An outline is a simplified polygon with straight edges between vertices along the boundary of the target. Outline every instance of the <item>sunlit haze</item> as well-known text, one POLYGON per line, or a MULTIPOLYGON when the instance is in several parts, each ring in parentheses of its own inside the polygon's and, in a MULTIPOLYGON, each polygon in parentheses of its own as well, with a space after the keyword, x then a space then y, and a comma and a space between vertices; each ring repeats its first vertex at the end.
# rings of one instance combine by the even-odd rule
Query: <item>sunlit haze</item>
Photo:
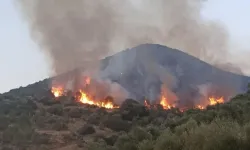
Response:
MULTIPOLYGON (((30 84, 43 79, 49 77, 50 73, 49 64, 48 60, 45 56, 39 49, 39 48, 31 38, 29 32, 28 27, 26 23, 21 17, 17 8, 12 0, 1 0, 0 3, 0 52, 0 67, 1 71, 0 82, 0 93, 5 92, 13 88, 30 84)), ((222 22, 227 27, 230 32, 232 41, 234 41, 235 49, 233 52, 238 53, 241 51, 250 51, 248 43, 250 39, 250 19, 247 14, 250 14, 250 9, 248 9, 250 5, 250 0, 209 0, 204 7, 203 15, 208 19, 214 19, 222 22)), ((245 68, 242 68, 242 70, 249 72, 250 68, 245 68)))

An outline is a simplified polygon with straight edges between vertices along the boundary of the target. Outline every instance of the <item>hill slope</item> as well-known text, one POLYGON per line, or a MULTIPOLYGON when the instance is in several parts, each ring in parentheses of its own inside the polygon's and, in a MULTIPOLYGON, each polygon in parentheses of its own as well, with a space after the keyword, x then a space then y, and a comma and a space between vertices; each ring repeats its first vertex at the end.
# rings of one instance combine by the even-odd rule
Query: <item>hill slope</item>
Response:
MULTIPOLYGON (((195 150, 216 149, 235 149, 250 150, 250 89, 245 93, 237 96, 227 103, 208 106, 206 110, 192 109, 182 112, 178 109, 174 108, 166 110, 159 106, 155 108, 150 109, 141 104, 136 101, 129 99, 123 102, 119 109, 108 110, 79 103, 72 99, 69 95, 56 98, 52 96, 47 92, 51 79, 47 79, 23 88, 15 89, 0 95, 0 149, 5 149, 18 150, 22 149, 29 150, 69 150, 73 149, 78 150, 86 149, 91 150, 161 150, 165 149, 182 150, 190 149, 195 150)), ((101 74, 103 78, 109 78, 119 83, 134 95, 139 97, 144 94, 153 86, 157 87, 161 84, 159 79, 163 79, 165 83, 172 87, 173 91, 180 94, 183 89, 188 91, 198 85, 209 82, 223 86, 228 85, 235 86, 240 91, 244 89, 244 84, 248 82, 249 78, 222 71, 182 52, 158 45, 142 45, 131 50, 127 50, 107 58, 103 61, 102 72, 101 74), (238 86, 233 82, 238 82, 243 86, 238 86)))
POLYGON ((226 91, 232 91, 237 93, 245 90, 249 81, 249 77, 244 76, 235 74, 221 70, 215 67, 181 51, 174 49, 169 48, 165 46, 154 44, 145 44, 122 52, 114 55, 103 60, 103 64, 102 68, 104 76, 113 80, 117 82, 127 89, 134 96, 138 98, 144 95, 148 97, 155 97, 156 94, 150 95, 150 91, 156 91, 152 93, 159 93, 160 89, 160 83, 165 82, 158 79, 165 80, 171 90, 180 95, 184 92, 190 92, 202 85, 206 85, 211 84, 218 86, 221 90, 222 94, 226 92, 222 90, 230 87, 231 89, 226 91))
MULTIPOLYGON (((229 92, 234 94, 245 91, 250 78, 245 76, 235 74, 221 70, 215 67, 181 51, 164 46, 155 44, 145 44, 129 49, 108 57, 102 60, 100 76, 103 78, 107 78, 118 83, 128 91, 131 97, 139 100, 144 98, 144 95, 150 99, 156 99, 161 91, 161 83, 167 84, 167 87, 176 94, 181 99, 185 99, 192 98, 199 93, 202 86, 207 86, 211 84, 215 86, 215 91, 224 94, 229 92)), ((49 88, 51 78, 46 80, 32 84, 24 88, 11 90, 9 94, 11 93, 27 95, 40 93, 40 95, 49 88)))

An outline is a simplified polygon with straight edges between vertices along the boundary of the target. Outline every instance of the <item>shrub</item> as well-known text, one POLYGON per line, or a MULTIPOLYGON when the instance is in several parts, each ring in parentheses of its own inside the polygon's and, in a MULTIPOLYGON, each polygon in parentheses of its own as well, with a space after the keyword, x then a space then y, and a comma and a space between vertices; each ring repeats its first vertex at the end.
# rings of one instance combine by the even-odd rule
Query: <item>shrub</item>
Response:
POLYGON ((184 134, 184 143, 185 141, 184 149, 189 150, 200 150, 202 149, 207 150, 214 149, 219 150, 223 150, 225 149, 230 150, 241 149, 241 147, 244 147, 244 143, 241 138, 241 128, 237 123, 220 120, 216 120, 209 124, 203 124, 200 126, 192 130, 190 130, 184 134))
POLYGON ((15 145, 25 145, 29 143, 33 134, 33 129, 29 127, 30 128, 25 128, 19 127, 19 126, 15 124, 15 125, 10 126, 4 131, 2 135, 2 139, 4 143, 11 143, 15 145))
POLYGON ((154 150, 154 142, 150 140, 144 140, 138 144, 138 150, 154 150))
POLYGON ((178 150, 182 149, 182 143, 179 137, 171 132, 169 129, 166 129, 159 137, 156 141, 155 145, 155 149, 153 150, 178 150))
POLYGON ((10 146, 2 146, 1 150, 12 150, 14 149, 10 146))
POLYGON ((144 140, 152 140, 152 135, 145 130, 139 127, 135 127, 135 129, 134 127, 130 133, 131 137, 132 137, 138 142, 140 142, 144 140))
POLYGON ((137 146, 134 140, 126 134, 125 135, 121 135, 120 138, 119 136, 115 144, 115 147, 120 150, 137 150, 137 146))
POLYGON ((244 140, 245 144, 244 143, 245 147, 243 147, 247 150, 250 149, 250 123, 248 123, 244 126, 245 138, 245 142, 244 140))
POLYGON ((120 108, 121 113, 122 117, 122 119, 126 120, 131 121, 136 117, 141 117, 150 115, 149 114, 149 110, 144 106, 140 104, 136 101, 131 99, 128 99, 124 101, 120 108))
POLYGON ((62 105, 58 104, 54 105, 48 108, 47 111, 52 114, 60 116, 63 114, 63 109, 62 105))
POLYGON ((137 124, 141 126, 145 126, 149 124, 150 122, 149 117, 144 117, 140 118, 140 119, 136 121, 136 125, 137 124))
POLYGON ((184 124, 181 125, 176 127, 175 129, 175 133, 178 135, 180 135, 184 133, 185 132, 187 132, 197 127, 198 125, 196 121, 195 120, 191 118, 189 121, 184 124))
POLYGON ((44 128, 46 126, 46 122, 45 124, 46 117, 45 116, 41 116, 38 114, 34 116, 33 121, 36 126, 36 127, 40 128, 44 128))
POLYGON ((58 131, 67 130, 68 128, 67 124, 65 124, 67 123, 62 121, 62 122, 57 121, 59 122, 57 122, 53 124, 52 125, 52 129, 58 131))
POLYGON ((44 134, 34 133, 32 137, 32 143, 35 144, 41 145, 42 144, 49 144, 50 140, 50 136, 48 134, 44 134))
POLYGON ((71 109, 70 109, 68 113, 69 117, 76 118, 80 118, 82 115, 81 109, 77 108, 73 108, 71 109))
POLYGON ((51 106, 55 104, 60 104, 60 101, 55 100, 53 97, 46 96, 42 98, 38 101, 44 105, 49 106, 51 106))
POLYGON ((99 125, 101 120, 101 116, 99 114, 95 113, 91 114, 87 120, 88 123, 95 125, 99 125))
POLYGON ((85 125, 77 130, 77 133, 81 135, 85 135, 92 134, 96 132, 93 126, 89 125, 90 124, 85 124, 85 125))
POLYGON ((1 115, 0 118, 0 131, 2 131, 6 129, 10 123, 10 119, 8 117, 4 116, 1 115))
POLYGON ((107 144, 107 145, 114 146, 114 145, 117 140, 118 136, 116 135, 110 135, 112 136, 108 136, 103 138, 104 140, 107 144))
POLYGON ((147 129, 148 132, 152 135, 152 139, 155 140, 159 137, 160 133, 160 132, 159 128, 158 128, 154 126, 149 126, 147 129))
POLYGON ((93 142, 88 143, 85 147, 87 150, 117 150, 113 147, 109 146, 104 143, 100 142, 102 143, 93 142))
POLYGON ((132 125, 132 124, 126 121, 121 119, 120 117, 114 116, 109 116, 103 123, 105 127, 109 128, 115 131, 129 131, 131 129, 132 125))

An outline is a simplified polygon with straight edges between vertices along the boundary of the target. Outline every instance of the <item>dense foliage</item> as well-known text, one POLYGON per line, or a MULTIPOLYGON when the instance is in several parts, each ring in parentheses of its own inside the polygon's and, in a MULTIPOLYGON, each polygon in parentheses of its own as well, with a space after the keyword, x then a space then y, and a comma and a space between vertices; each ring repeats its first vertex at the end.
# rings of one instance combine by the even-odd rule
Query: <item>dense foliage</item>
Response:
POLYGON ((0 100, 0 148, 5 149, 35 149, 39 150, 67 148, 69 149, 108 150, 250 150, 250 88, 248 92, 236 96, 230 102, 213 106, 208 106, 205 110, 191 109, 182 113, 178 109, 164 110, 162 108, 154 109, 147 109, 136 101, 130 100, 126 100, 119 110, 110 111, 100 108, 78 104, 73 104, 70 97, 61 97, 60 100, 50 97, 44 97, 40 99, 30 96, 17 97, 1 95, 0 100))

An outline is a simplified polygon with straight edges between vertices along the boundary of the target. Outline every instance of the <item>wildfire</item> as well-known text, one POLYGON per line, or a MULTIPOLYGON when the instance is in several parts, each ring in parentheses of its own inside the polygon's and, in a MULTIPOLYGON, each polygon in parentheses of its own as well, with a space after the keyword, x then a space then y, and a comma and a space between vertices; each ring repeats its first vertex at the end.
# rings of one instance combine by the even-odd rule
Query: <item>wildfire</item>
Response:
POLYGON ((167 97, 161 96, 161 100, 160 103, 163 107, 165 109, 172 109, 170 108, 174 107, 174 105, 172 106, 169 104, 166 98, 167 97))
POLYGON ((201 105, 197 105, 198 110, 199 109, 203 109, 201 110, 205 109, 205 107, 201 105))
MULTIPOLYGON (((93 105, 95 105, 99 107, 103 107, 108 109, 119 108, 119 107, 114 104, 112 100, 107 99, 107 100, 100 101, 96 101, 91 99, 90 96, 86 95, 88 94, 81 90, 79 90, 79 96, 77 96, 78 101, 84 104, 93 105)), ((51 90, 55 97, 59 97, 63 95, 63 88, 58 88, 52 87, 52 89, 51 90)))
MULTIPOLYGON (((90 105, 94 105, 98 107, 102 107, 108 109, 120 108, 118 107, 120 106, 115 105, 112 98, 108 98, 104 99, 100 98, 96 99, 97 98, 91 96, 96 96, 97 95, 92 95, 91 90, 88 90, 90 86, 88 85, 92 84, 91 78, 87 77, 84 80, 85 85, 79 90, 77 91, 75 96, 76 100, 77 101, 81 103, 90 105)), ((202 110, 206 108, 207 105, 214 105, 224 103, 224 97, 216 97, 212 96, 207 99, 196 105, 192 108, 200 109, 202 110)), ((167 97, 162 94, 159 105, 160 104, 164 109, 170 109, 178 106, 178 104, 176 105, 172 103, 171 102, 167 97)), ((59 97, 65 94, 64 88, 63 88, 60 86, 56 87, 52 87, 51 91, 55 97, 59 97)), ((146 100, 144 102, 144 106, 148 108, 158 108, 156 104, 151 104, 150 101, 146 100)), ((185 109, 181 108, 179 109, 183 110, 185 109)))
MULTIPOLYGON (((82 90, 86 88, 88 89, 88 87, 91 83, 92 82, 90 77, 86 76, 88 77, 84 77, 84 87, 82 87, 83 89, 80 89, 76 90, 79 91, 75 93, 75 97, 76 101, 84 104, 93 105, 100 107, 103 107, 109 109, 118 108, 118 106, 117 106, 113 103, 113 99, 112 98, 108 98, 101 100, 95 100, 95 99, 91 97, 96 95, 94 95, 90 94, 84 90, 82 90)), ((60 87, 53 87, 52 86, 51 91, 55 97, 59 97, 63 95, 64 93, 64 88, 60 87)))
POLYGON ((80 91, 79 101, 84 104, 95 105, 99 107, 103 107, 109 109, 118 108, 118 106, 115 106, 111 100, 99 101, 95 101, 90 98, 84 91, 80 90, 79 93, 80 91))
POLYGON ((210 105, 215 105, 220 103, 224 103, 224 98, 223 97, 217 98, 213 97, 209 97, 209 101, 210 105))
POLYGON ((214 105, 224 103, 224 98, 223 97, 217 98, 216 98, 212 96, 213 97, 209 97, 208 99, 208 103, 206 104, 200 104, 195 107, 195 108, 200 109, 206 109, 204 108, 208 105, 212 106, 210 105, 214 105))
POLYGON ((64 91, 63 88, 59 87, 52 87, 51 91, 55 97, 59 97, 62 96, 64 91))

